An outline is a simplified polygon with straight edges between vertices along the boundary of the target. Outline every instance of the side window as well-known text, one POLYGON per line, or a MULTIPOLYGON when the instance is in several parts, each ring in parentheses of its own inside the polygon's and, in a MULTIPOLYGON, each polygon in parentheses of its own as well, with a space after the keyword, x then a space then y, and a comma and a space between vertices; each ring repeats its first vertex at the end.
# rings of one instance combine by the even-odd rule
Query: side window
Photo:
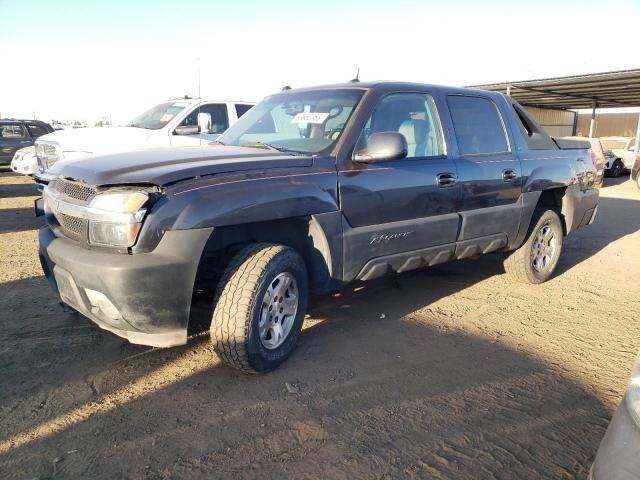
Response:
POLYGON ((496 106, 491 100, 479 97, 451 95, 447 98, 458 144, 461 155, 495 154, 509 152, 509 147, 505 129, 502 119, 496 106))
POLYGON ((250 109, 251 109, 253 105, 241 104, 235 104, 236 113, 238 118, 239 118, 243 115, 250 109))
POLYGON ((440 156, 444 154, 444 146, 442 138, 442 132, 434 101, 431 95, 418 93, 394 93, 386 96, 379 101, 367 123, 358 143, 357 149, 365 148, 369 137, 374 133, 389 132, 397 132, 403 135, 407 141, 408 149, 407 158, 419 158, 440 156))
POLYGON ((6 139, 17 140, 26 139, 27 137, 26 131, 22 125, 14 124, 10 124, 8 125, 4 125, 0 126, 0 138, 6 139))
POLYGON ((201 112, 211 114, 212 130, 210 133, 217 134, 223 133, 228 127, 228 121, 227 108, 225 104, 206 104, 194 109, 182 122, 179 126, 193 126, 198 124, 197 119, 197 115, 201 112))
POLYGON ((49 133, 47 129, 43 126, 36 124, 29 124, 27 123, 26 125, 30 135, 34 139, 46 134, 49 133))

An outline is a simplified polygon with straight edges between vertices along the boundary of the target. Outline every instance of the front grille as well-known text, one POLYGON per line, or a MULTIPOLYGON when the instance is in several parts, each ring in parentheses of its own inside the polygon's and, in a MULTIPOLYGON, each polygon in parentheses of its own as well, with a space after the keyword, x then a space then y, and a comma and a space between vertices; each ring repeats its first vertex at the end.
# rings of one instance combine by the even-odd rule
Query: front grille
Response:
POLYGON ((54 146, 47 144, 43 144, 43 151, 46 157, 47 156, 55 156, 56 154, 56 150, 54 146))
POLYGON ((64 234, 68 237, 77 240, 81 240, 87 233, 88 221, 84 219, 64 214, 65 213, 57 213, 56 217, 64 234))
POLYGON ((61 179, 57 179, 53 182, 52 188, 70 198, 82 201, 86 201, 93 195, 96 193, 96 188, 77 182, 61 179))

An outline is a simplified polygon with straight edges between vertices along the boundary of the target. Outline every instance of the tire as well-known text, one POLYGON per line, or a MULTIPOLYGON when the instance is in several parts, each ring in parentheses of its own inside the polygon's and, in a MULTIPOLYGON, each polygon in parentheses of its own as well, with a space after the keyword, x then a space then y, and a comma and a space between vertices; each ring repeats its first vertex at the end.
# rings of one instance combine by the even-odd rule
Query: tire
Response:
POLYGON ((624 169, 624 165, 620 159, 616 159, 613 164, 611 170, 611 174, 610 172, 611 177, 615 178, 619 177, 622 173, 624 169))
POLYGON ((640 172, 638 172, 636 176, 636 184, 639 189, 640 189, 640 172))
POLYGON ((308 290, 308 279, 304 261, 294 249, 281 245, 260 243, 247 246, 233 258, 219 283, 216 294, 216 302, 211 325, 211 339, 215 350, 223 361, 232 367, 250 373, 259 373, 273 370, 286 360, 297 344, 307 306, 308 290))
POLYGON ((563 230, 559 215, 552 210, 539 209, 535 211, 526 239, 521 247, 507 255, 504 262, 505 271, 515 280, 523 283, 536 284, 545 282, 553 275, 562 251, 563 230), (545 241, 539 249, 541 239, 545 241))

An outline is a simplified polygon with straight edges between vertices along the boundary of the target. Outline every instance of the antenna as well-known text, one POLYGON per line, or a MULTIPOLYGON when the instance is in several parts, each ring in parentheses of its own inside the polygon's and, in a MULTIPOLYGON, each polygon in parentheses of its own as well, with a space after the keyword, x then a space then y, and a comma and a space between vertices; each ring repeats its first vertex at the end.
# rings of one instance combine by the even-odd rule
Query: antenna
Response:
POLYGON ((359 78, 360 66, 359 68, 358 66, 356 75, 352 80, 351 78, 350 83, 356 83, 360 82, 359 78))
POLYGON ((198 88, 198 98, 201 98, 201 78, 200 61, 200 57, 197 57, 197 68, 198 88))

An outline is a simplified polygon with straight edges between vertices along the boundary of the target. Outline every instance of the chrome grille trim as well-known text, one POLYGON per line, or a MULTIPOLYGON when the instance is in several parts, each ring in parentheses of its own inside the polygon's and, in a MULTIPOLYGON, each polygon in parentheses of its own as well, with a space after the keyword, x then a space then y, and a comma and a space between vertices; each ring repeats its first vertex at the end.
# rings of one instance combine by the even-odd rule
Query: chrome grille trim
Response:
POLYGON ((59 178, 51 182, 51 188, 64 195, 75 200, 86 201, 91 197, 97 193, 96 188, 77 182, 59 178))
POLYGON ((87 220, 62 213, 58 213, 55 215, 63 232, 68 237, 77 240, 83 239, 87 235, 88 222, 87 220))

